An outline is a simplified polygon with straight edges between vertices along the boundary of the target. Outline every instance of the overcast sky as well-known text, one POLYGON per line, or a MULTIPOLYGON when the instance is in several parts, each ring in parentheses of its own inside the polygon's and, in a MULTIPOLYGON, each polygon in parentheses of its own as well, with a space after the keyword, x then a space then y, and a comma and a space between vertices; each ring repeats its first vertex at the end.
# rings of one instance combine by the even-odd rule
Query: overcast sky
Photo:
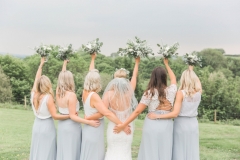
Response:
POLYGON ((199 51, 205 48, 223 48, 227 54, 240 54, 240 0, 144 0, 51 0, 0 0, 0 52, 7 52, 13 54, 29 55, 34 54, 33 50, 29 49, 42 43, 47 44, 64 45, 73 44, 74 49, 78 49, 83 44, 98 37, 104 44, 102 48, 102 53, 109 55, 114 52, 118 51, 118 47, 124 47, 128 39, 132 39, 135 36, 147 40, 156 53, 158 49, 156 44, 159 43, 173 44, 175 41, 180 43, 179 53, 184 54, 195 50, 199 51))

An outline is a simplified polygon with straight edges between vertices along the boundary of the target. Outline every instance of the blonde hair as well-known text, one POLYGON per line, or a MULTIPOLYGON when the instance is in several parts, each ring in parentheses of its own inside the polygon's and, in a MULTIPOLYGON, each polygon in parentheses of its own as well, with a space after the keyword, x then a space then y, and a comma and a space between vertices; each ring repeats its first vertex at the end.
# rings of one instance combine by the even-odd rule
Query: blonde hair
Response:
POLYGON ((62 98, 65 96, 67 90, 68 91, 75 92, 75 87, 73 75, 70 71, 61 71, 58 77, 57 90, 57 95, 62 98))
POLYGON ((88 91, 92 91, 97 92, 97 93, 101 91, 101 78, 98 70, 94 69, 90 71, 89 71, 85 78, 84 85, 84 90, 88 91))
POLYGON ((192 97, 194 93, 200 91, 201 89, 199 82, 199 78, 198 77, 193 70, 186 69, 188 70, 185 70, 182 74, 180 81, 180 85, 179 90, 184 90, 186 94, 187 98, 188 96, 192 97))
POLYGON ((114 78, 127 78, 128 74, 126 70, 121 68, 122 69, 118 69, 114 74, 114 78))
POLYGON ((36 89, 37 97, 38 98, 34 99, 34 104, 37 104, 35 105, 34 105, 36 109, 36 111, 39 107, 40 99, 41 95, 50 94, 53 98, 54 96, 52 88, 52 85, 50 80, 47 76, 43 75, 37 80, 36 89))

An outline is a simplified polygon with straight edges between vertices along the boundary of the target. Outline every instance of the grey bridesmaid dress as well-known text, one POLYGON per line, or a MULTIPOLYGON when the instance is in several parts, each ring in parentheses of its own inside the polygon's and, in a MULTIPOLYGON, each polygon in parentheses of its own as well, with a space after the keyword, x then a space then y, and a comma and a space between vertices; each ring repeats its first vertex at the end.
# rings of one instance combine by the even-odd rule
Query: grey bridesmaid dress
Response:
MULTIPOLYGON (((83 127, 82 136, 82 142, 81 151, 80 160, 104 160, 105 154, 104 134, 104 120, 103 118, 98 120, 100 120, 100 126, 96 127, 94 127, 85 124, 83 127)), ((88 96, 83 105, 84 105, 84 111, 86 116, 90 116, 91 115, 98 112, 96 109, 90 106, 90 99, 93 93, 96 93, 94 92, 90 92, 88 96)))
POLYGON ((180 113, 178 117, 174 119, 173 138, 173 160, 198 160, 200 159, 199 150, 199 132, 197 116, 197 110, 201 100, 201 93, 199 92, 195 93, 192 97, 187 97, 185 96, 185 92, 182 90, 184 97, 182 104, 182 107, 180 113))
POLYGON ((41 103, 39 106, 38 110, 36 110, 33 104, 33 100, 34 92, 32 92, 31 95, 31 102, 33 111, 35 115, 35 120, 33 125, 32 134, 31 146, 30 151, 30 155, 29 159, 32 160, 55 160, 56 158, 56 131, 53 119, 52 118, 47 106, 47 102, 49 95, 45 95, 42 99, 41 103))
MULTIPOLYGON (((57 151, 57 160, 79 160, 81 148, 82 134, 81 124, 70 119, 66 119, 68 120, 59 120, 58 123, 57 151)), ((69 114, 69 111, 67 107, 61 108, 63 107, 59 107, 59 112, 62 114, 69 114)), ((79 109, 79 103, 77 103, 76 107, 76 111, 80 110, 79 109)))
MULTIPOLYGON (((171 160, 172 158, 172 154, 173 132, 173 120, 171 119, 164 119, 152 120, 150 119, 146 116, 143 127, 142 134, 142 138, 139 150, 138 156, 138 160, 171 160)), ((149 91, 148 90, 148 95, 143 95, 143 96, 140 102, 148 106, 148 112, 153 112, 157 114, 166 114, 170 112, 171 111, 157 110, 156 109, 159 105, 158 92, 155 88, 155 92, 154 96, 151 95, 149 91)), ((167 87, 165 91, 166 93, 166 97, 172 105, 174 105, 173 104, 177 89, 177 85, 173 84, 168 87, 167 87)))

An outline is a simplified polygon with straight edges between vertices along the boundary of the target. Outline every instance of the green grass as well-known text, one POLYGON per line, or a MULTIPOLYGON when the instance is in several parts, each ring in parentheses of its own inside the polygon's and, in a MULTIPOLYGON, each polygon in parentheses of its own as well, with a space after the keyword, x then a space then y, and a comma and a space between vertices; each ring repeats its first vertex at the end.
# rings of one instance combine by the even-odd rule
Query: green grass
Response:
MULTIPOLYGON (((0 118, 1 116, 0 125, 0 159, 3 160, 7 159, 12 160, 27 160, 29 155, 29 151, 31 138, 31 131, 33 123, 34 117, 32 111, 28 110, 10 109, 0 108, 0 118)), ((240 126, 227 125, 219 124, 203 123, 199 123, 200 129, 200 148, 201 160, 240 160, 240 126)), ((143 120, 136 120, 135 126, 134 139, 132 146, 133 159, 136 159, 141 139, 141 129, 143 124, 143 120)))

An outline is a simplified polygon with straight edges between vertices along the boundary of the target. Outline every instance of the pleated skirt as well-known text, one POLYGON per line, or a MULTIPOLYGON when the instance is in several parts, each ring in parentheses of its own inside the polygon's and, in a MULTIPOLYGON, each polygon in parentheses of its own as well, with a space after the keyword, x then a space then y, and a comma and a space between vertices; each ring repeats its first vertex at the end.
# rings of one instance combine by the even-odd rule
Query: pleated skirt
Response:
POLYGON ((198 121, 196 117, 178 117, 174 119, 173 139, 173 160, 198 160, 200 159, 199 150, 199 134, 198 121))
POLYGON ((32 134, 32 138, 30 151, 30 155, 29 159, 32 160, 55 160, 56 158, 56 149, 57 151, 56 144, 56 131, 53 119, 52 118, 44 119, 40 119, 36 117, 33 125, 32 134))
MULTIPOLYGON (((171 119, 166 119, 152 120, 150 119, 146 116, 143 127, 142 133, 142 137, 138 155, 138 160, 171 160, 172 158, 172 153, 173 133, 173 120, 171 119)), ((163 111, 159 110, 160 111, 155 111, 156 114, 165 114, 166 112, 167 111, 163 111)))
POLYGON ((69 119, 65 120, 59 120, 58 123, 58 128, 57 147, 57 160, 79 160, 80 156, 81 149, 82 133, 81 124, 78 123, 71 120, 72 119, 69 119))
POLYGON ((104 119, 100 119, 100 126, 99 126, 96 128, 89 125, 85 125, 83 126, 82 139, 82 143, 80 160, 104 160, 105 154, 104 134, 104 119))

